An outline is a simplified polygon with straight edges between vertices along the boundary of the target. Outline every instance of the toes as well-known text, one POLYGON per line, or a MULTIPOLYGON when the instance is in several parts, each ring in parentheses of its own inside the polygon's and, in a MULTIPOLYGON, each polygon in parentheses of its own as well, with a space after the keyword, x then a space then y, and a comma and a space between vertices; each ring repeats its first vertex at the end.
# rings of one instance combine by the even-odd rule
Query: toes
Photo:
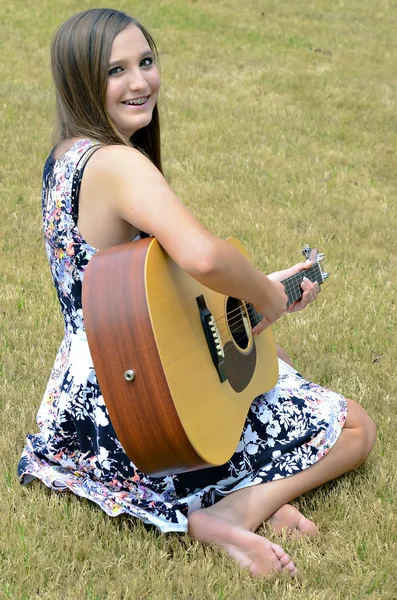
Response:
POLYGON ((291 559, 289 559, 289 561, 285 564, 283 565, 284 567, 291 575, 296 574, 296 567, 294 563, 293 563, 291 559))
POLYGON ((272 544, 273 550, 278 560, 278 565, 276 568, 277 572, 283 569, 287 570, 293 577, 297 571, 295 565, 289 556, 281 546, 276 544, 272 544))
POLYGON ((287 553, 280 559, 279 559, 282 566, 285 570, 289 572, 290 575, 295 575, 296 573, 296 569, 295 565, 287 553))
POLYGON ((273 566, 273 571, 276 572, 280 573, 282 571, 286 571, 288 572, 290 576, 294 576, 297 574, 297 570, 295 565, 292 561, 288 555, 285 555, 286 559, 285 560, 281 559, 277 559, 274 565, 273 566))
POLYGON ((311 521, 302 515, 299 510, 291 505, 287 504, 281 507, 270 517, 269 522, 274 531, 278 534, 282 534, 284 530, 286 530, 296 536, 305 535, 310 537, 314 537, 318 535, 319 531, 316 525, 311 521))
POLYGON ((288 569, 289 574, 291 577, 295 577, 298 573, 298 572, 294 564, 291 561, 292 568, 288 568, 287 571, 288 569))
POLYGON ((317 526, 311 521, 302 515, 298 523, 298 531, 302 534, 311 537, 315 537, 319 534, 319 530, 317 526))
POLYGON ((286 555, 285 551, 280 545, 273 543, 271 543, 271 546, 275 554, 279 560, 285 555, 286 555))
POLYGON ((285 553, 281 558, 279 558, 280 561, 283 567, 287 567, 288 564, 291 563, 293 564, 289 555, 285 553))

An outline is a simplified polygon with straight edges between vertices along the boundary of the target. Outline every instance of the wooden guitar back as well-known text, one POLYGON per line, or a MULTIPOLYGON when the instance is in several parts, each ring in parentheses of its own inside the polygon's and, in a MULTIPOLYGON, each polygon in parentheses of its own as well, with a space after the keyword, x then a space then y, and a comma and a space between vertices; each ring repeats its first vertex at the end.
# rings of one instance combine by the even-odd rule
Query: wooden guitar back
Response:
POLYGON ((113 427, 126 453, 138 468, 145 473, 159 476, 165 473, 185 471, 206 465, 191 446, 178 417, 172 400, 159 357, 148 312, 145 284, 145 265, 148 247, 154 241, 148 238, 139 242, 133 242, 100 252, 91 259, 84 278, 83 293, 83 310, 86 333, 97 377, 113 427), (124 374, 130 370, 135 371, 135 379, 127 381, 124 374))

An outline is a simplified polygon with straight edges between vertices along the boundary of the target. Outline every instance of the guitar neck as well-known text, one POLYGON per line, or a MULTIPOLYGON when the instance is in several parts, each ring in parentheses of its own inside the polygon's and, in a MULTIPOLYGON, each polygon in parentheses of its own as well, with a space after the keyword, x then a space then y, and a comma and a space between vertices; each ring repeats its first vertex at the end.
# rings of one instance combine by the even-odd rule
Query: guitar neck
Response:
POLYGON ((289 277, 281 282, 284 286, 288 299, 287 306, 289 306, 300 299, 303 295, 303 291, 301 287, 301 283, 306 276, 311 282, 316 282, 320 285, 323 281, 321 270, 318 263, 315 263, 308 269, 303 270, 296 274, 289 277))
MULTIPOLYGON (((311 267, 289 277, 281 282, 284 285, 286 294, 288 299, 287 304, 287 308, 302 297, 303 293, 301 286, 302 281, 306 276, 311 282, 316 282, 320 285, 323 281, 321 270, 317 262, 311 266, 311 267)), ((263 318, 261 314, 256 311, 252 304, 249 304, 249 314, 252 327, 258 324, 263 318)))

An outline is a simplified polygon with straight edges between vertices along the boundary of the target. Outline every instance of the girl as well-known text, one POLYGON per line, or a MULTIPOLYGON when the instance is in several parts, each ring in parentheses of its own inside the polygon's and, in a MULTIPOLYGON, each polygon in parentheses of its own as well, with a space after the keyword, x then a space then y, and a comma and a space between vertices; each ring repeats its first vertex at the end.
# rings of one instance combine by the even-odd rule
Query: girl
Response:
MULTIPOLYGON (((164 531, 188 532, 192 538, 221 547, 241 566, 250 568, 251 573, 264 575, 284 569, 294 576, 296 567, 283 548, 254 533, 266 519, 276 531, 286 528, 314 536, 316 526, 287 502, 363 463, 375 441, 375 426, 359 405, 302 378, 285 360, 279 359, 279 381, 273 390, 253 400, 237 450, 227 464, 205 470, 154 478, 141 473, 128 458, 114 432, 94 372, 84 328, 81 300, 82 282, 86 266, 96 251, 130 241, 144 231, 152 233, 177 265, 210 289, 253 303, 264 318, 254 331, 258 333, 286 313, 286 297, 282 280, 308 266, 304 263, 268 276, 255 269, 237 250, 205 229, 171 191, 162 174, 157 100, 160 85, 155 41, 138 21, 116 10, 94 8, 71 17, 56 33, 52 47, 52 68, 56 91, 58 122, 57 142, 44 167, 42 206, 46 249, 65 324, 65 333, 38 415, 39 434, 29 435, 18 467, 21 483, 37 477, 54 490, 69 490, 93 501, 111 516, 126 512, 164 531), (73 175, 85 168, 79 194, 73 175)), ((318 295, 318 286, 306 279, 302 283, 303 297, 289 309, 290 313, 305 308, 318 295)))

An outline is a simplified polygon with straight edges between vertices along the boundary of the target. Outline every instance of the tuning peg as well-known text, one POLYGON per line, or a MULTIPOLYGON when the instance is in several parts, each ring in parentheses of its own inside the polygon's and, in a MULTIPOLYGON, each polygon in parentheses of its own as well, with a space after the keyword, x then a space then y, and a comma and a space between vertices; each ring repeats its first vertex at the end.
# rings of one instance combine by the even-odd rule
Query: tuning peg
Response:
POLYGON ((322 275, 323 281, 328 278, 330 277, 330 273, 328 272, 323 272, 322 275))
POLYGON ((316 258, 317 262, 320 262, 324 260, 325 256, 325 254, 323 253, 319 253, 316 258))
POLYGON ((302 251, 303 256, 304 256, 308 259, 310 258, 311 248, 308 244, 306 244, 302 251))

